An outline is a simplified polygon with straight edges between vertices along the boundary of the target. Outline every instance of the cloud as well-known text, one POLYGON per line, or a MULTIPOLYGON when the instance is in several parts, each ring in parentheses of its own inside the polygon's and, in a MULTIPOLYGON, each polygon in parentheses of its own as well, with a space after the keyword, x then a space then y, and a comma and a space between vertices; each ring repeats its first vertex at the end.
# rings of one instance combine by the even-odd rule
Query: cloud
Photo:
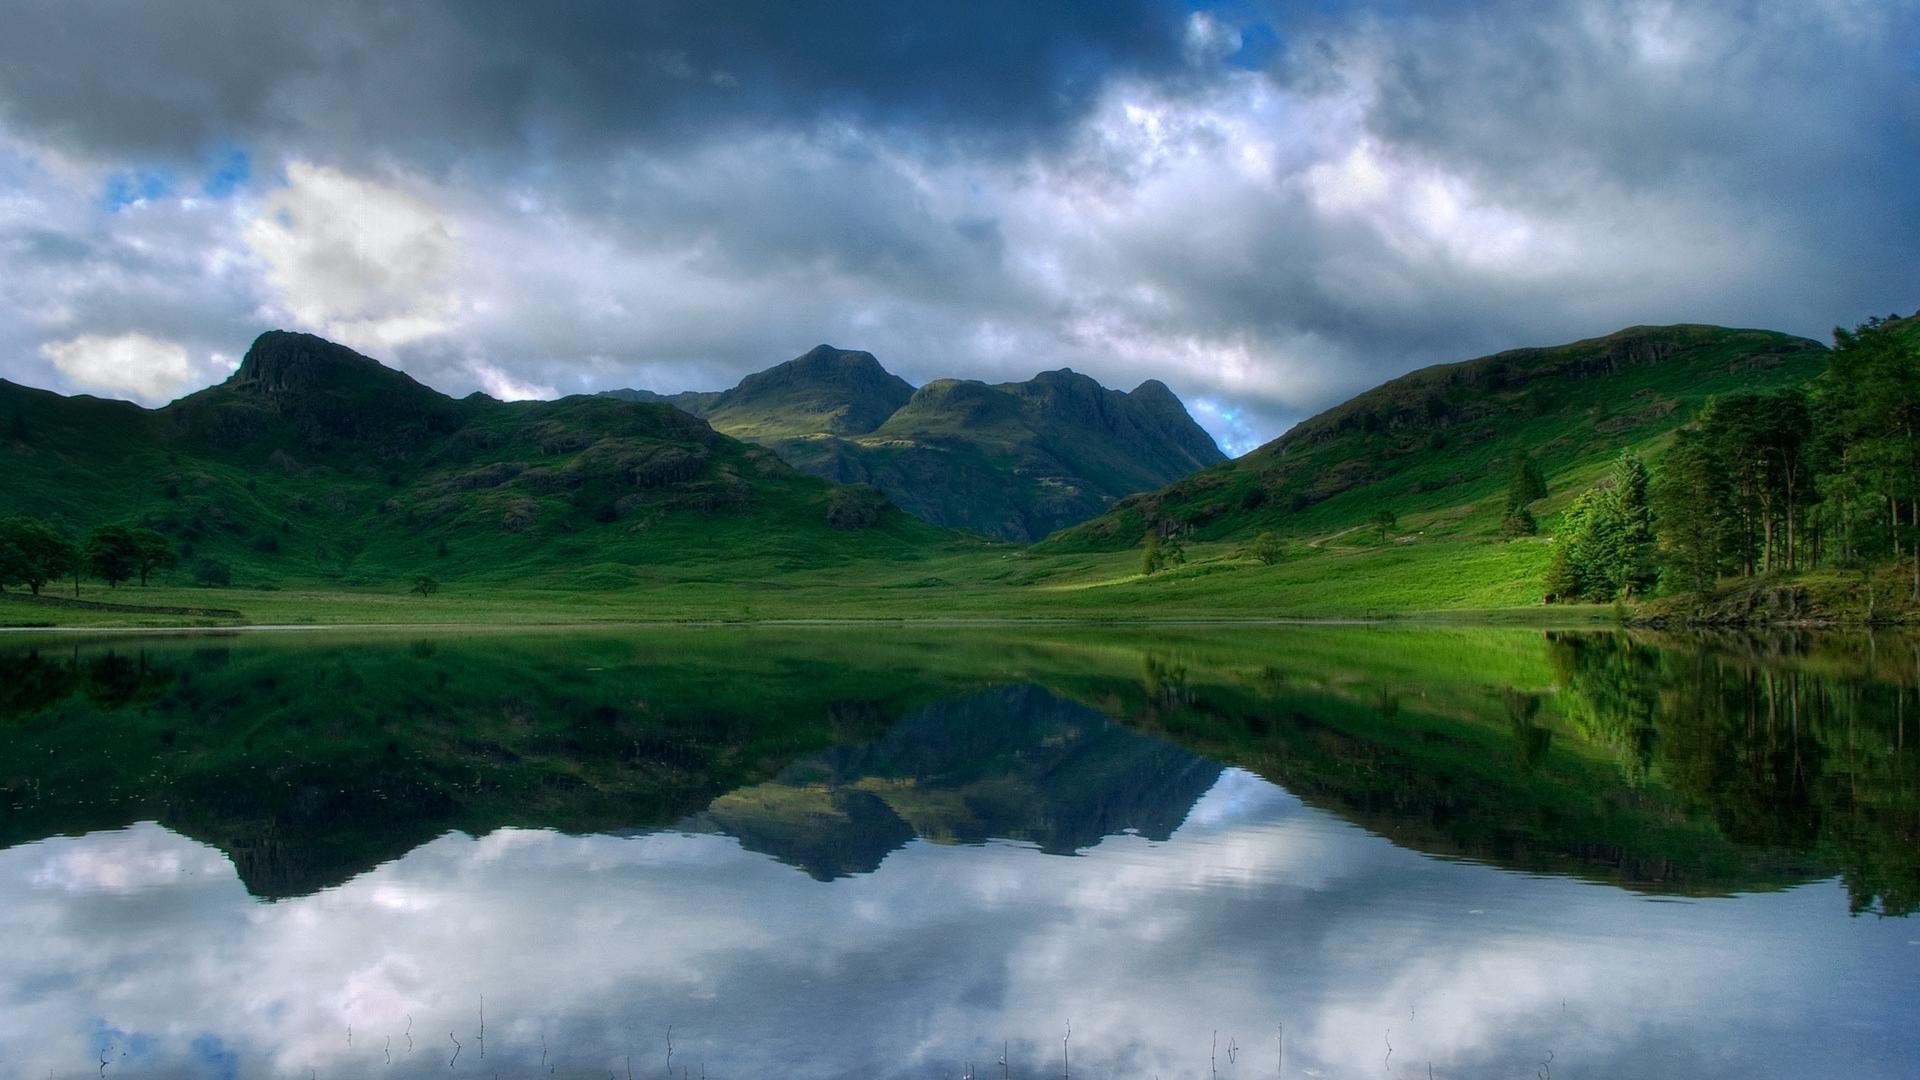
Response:
POLYGON ((155 339, 144 334, 133 333, 112 337, 84 335, 69 340, 42 345, 41 352, 53 365, 80 387, 130 396, 153 403, 167 401, 193 386, 203 375, 190 360, 186 349, 175 343, 155 339))
POLYGON ((539 399, 550 399, 558 395, 554 388, 522 382, 493 365, 485 362, 474 362, 469 366, 486 394, 503 401, 539 399))
POLYGON ((401 189, 305 162, 289 164, 286 185, 270 195, 244 235, 248 245, 267 265, 267 279, 296 323, 360 348, 381 349, 445 332, 460 304, 451 284, 458 249, 452 224, 425 201, 401 189))
POLYGON ((822 341, 869 350, 913 381, 951 375, 1013 380, 1066 364, 1122 388, 1152 376, 1213 406, 1200 419, 1238 448, 1412 367, 1656 322, 1711 321, 1821 335, 1834 324, 1912 307, 1920 162, 1920 3, 1604 0, 1594 3, 1173 4, 745 5, 722 20, 677 0, 645 5, 580 5, 552 18, 517 4, 255 5, 244 14, 27 2, 10 11, 0 77, 0 374, 76 386, 39 349, 77 336, 145 333, 202 354, 234 350, 269 323, 333 334, 448 390, 716 389, 822 341))

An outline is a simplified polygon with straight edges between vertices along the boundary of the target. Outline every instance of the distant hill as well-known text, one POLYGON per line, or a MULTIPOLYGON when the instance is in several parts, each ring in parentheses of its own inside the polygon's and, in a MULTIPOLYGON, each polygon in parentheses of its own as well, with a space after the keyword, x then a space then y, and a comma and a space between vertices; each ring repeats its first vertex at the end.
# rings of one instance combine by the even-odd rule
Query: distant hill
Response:
POLYGON ((10 513, 60 518, 79 531, 110 520, 146 523, 176 541, 188 572, 198 559, 218 559, 246 584, 307 581, 353 584, 429 575, 612 587, 645 583, 654 566, 712 561, 742 576, 863 555, 899 559, 952 536, 901 513, 865 489, 840 489, 790 468, 769 451, 717 433, 707 423, 674 408, 583 395, 550 402, 502 402, 477 394, 457 401, 354 351, 311 335, 275 331, 260 335, 230 379, 157 410, 83 396, 69 398, 0 381, 0 504, 10 513))
POLYGON ((1264 530, 1318 541, 1358 527, 1382 507, 1432 533, 1490 534, 1497 526, 1509 480, 1521 456, 1531 455, 1547 477, 1551 507, 1570 493, 1569 481, 1584 483, 1624 448, 1652 445, 1688 420, 1712 395, 1804 383, 1824 369, 1826 349, 1815 341, 1774 332, 1695 325, 1635 328, 1555 347, 1522 349, 1414 371, 1320 413, 1244 457, 1193 474, 1152 492, 1126 497, 1103 515, 1048 539, 1043 551, 1112 550, 1137 544, 1149 530, 1204 539, 1242 538, 1264 530))
POLYGON ((763 444, 800 469, 842 483, 868 483, 926 521, 1025 542, 1094 516, 1123 496, 1150 489, 1226 459, 1166 385, 1152 379, 1129 393, 1113 390, 1070 370, 1044 372, 1027 382, 992 385, 972 380, 938 380, 918 389, 886 371, 870 354, 821 346, 798 358, 751 376, 727 392, 664 395, 632 390, 610 391, 609 396, 673 405, 710 421, 720 432, 763 444))

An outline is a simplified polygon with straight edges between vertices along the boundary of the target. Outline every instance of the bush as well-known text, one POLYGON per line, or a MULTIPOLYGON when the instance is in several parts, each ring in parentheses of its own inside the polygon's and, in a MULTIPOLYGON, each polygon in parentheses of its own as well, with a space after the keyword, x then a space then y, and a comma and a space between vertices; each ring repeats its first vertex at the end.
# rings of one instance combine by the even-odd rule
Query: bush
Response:
POLYGON ((213 587, 223 587, 231 584, 232 578, 230 565, 221 560, 208 557, 196 560, 192 568, 192 579, 199 585, 213 587))

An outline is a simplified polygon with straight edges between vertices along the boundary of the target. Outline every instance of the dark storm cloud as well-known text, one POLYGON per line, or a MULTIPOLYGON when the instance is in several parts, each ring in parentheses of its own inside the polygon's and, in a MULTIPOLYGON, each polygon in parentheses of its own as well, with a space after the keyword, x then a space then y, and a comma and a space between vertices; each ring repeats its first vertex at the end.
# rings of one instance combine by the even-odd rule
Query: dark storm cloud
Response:
POLYGON ((1307 414, 1410 368, 1528 344, 1552 344, 1640 323, 1706 320, 1808 333, 1919 304, 1911 269, 1920 250, 1920 33, 1915 0, 1353 3, 1128 3, 518 4, 10 5, 0 49, 0 340, 0 374, 60 385, 48 348, 78 367, 73 341, 144 333, 187 348, 203 371, 272 322, 329 333, 456 393, 542 394, 625 386, 714 389, 821 342, 868 349, 905 376, 1013 379, 1067 364, 1120 387, 1163 378, 1239 451, 1307 414))
POLYGON ((1115 74, 1173 71, 1181 62, 1183 11, 1151 0, 913 4, 866 0, 829 6, 768 0, 717 5, 689 0, 538 5, 515 2, 433 3, 77 4, 51 0, 12 5, 0 55, 6 116, 21 129, 100 155, 180 159, 222 140, 307 143, 322 156, 388 155, 441 164, 472 155, 594 147, 608 140, 666 144, 705 138, 739 128, 833 120, 959 137, 976 146, 1018 146, 1071 124, 1115 74))

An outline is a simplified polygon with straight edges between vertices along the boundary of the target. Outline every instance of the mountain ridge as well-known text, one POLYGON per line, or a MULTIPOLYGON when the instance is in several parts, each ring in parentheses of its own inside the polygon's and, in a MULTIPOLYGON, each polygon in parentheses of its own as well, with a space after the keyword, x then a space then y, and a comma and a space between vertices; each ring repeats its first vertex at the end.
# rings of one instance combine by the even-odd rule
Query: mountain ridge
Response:
POLYGON ((1115 390, 1069 368, 1042 371, 1027 381, 992 384, 972 379, 938 379, 916 388, 886 371, 871 354, 823 345, 793 360, 746 377, 730 391, 670 394, 630 390, 607 391, 608 396, 673 405, 710 421, 717 430, 767 446, 795 467, 839 483, 868 483, 923 520, 1018 542, 1030 541, 1097 514, 1117 500, 1227 459, 1164 382, 1150 378, 1131 391, 1115 390))

